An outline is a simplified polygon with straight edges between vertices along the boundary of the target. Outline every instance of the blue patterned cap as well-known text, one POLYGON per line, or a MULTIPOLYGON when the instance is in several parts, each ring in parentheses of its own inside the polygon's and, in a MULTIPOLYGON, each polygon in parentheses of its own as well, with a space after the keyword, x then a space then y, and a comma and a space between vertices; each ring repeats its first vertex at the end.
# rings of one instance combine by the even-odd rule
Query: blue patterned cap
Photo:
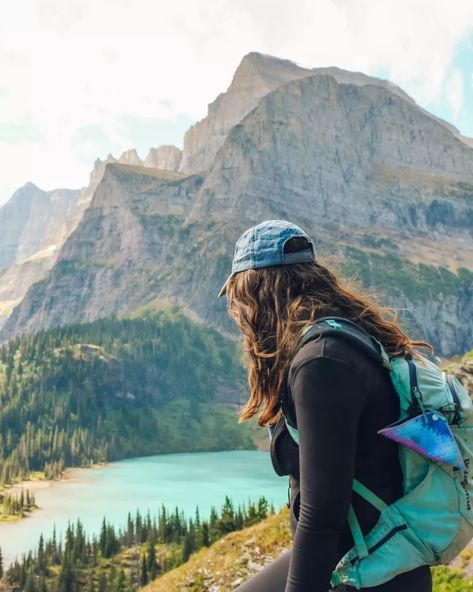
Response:
POLYGON ((227 282, 232 276, 241 271, 279 265, 310 262, 315 260, 315 249, 312 240, 299 226, 285 220, 266 220, 257 225, 250 228, 243 233, 236 243, 231 273, 217 296, 222 297, 226 292, 227 282), (284 246, 288 240, 296 237, 303 237, 309 242, 309 248, 294 252, 284 253, 284 246))

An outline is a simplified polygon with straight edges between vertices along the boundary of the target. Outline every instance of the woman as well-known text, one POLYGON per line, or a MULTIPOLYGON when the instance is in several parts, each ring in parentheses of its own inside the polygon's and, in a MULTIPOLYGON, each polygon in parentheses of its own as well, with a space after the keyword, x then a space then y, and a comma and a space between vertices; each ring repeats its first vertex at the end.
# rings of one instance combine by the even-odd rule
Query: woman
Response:
MULTIPOLYGON (((227 294, 229 312, 242 332, 248 365, 249 399, 241 413, 241 421, 248 420, 259 412, 259 425, 275 427, 271 444, 273 462, 279 473, 290 474, 290 515, 294 541, 293 548, 238 588, 237 592, 327 592, 330 588, 331 574, 340 559, 354 544, 347 522, 348 507, 352 504, 364 534, 375 526, 379 513, 351 490, 353 479, 358 479, 389 504, 402 496, 402 473, 399 465, 397 444, 377 434, 378 430, 399 418, 399 401, 386 370, 351 343, 329 335, 310 341, 297 349, 302 330, 317 319, 328 316, 339 316, 355 322, 380 341, 390 356, 423 347, 432 348, 428 343, 410 340, 395 321, 393 311, 381 308, 366 296, 345 286, 339 278, 316 259, 313 242, 301 228, 285 220, 269 220, 247 230, 236 243, 231 274, 218 295, 227 294), (295 445, 285 427, 280 400, 282 392, 297 424, 300 446, 295 445)), ((423 566, 412 571, 401 574, 382 585, 365 589, 371 592, 432 592, 430 567, 423 566)), ((338 586, 337 590, 355 590, 338 586)))

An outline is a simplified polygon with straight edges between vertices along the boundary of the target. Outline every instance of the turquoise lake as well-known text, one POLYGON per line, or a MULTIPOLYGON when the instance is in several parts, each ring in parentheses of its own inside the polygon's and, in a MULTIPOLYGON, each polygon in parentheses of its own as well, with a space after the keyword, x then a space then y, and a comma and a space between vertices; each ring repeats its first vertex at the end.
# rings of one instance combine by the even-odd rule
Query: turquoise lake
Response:
POLYGON ((152 516, 158 513, 162 504, 171 509, 177 506, 188 516, 192 516, 198 504, 202 517, 208 517, 212 505, 219 509, 227 494, 236 505, 257 499, 263 495, 278 509, 287 502, 287 479, 279 477, 274 473, 268 452, 254 451, 229 451, 221 452, 173 454, 143 457, 112 463, 100 468, 75 471, 71 480, 66 480, 35 492, 36 502, 41 508, 17 523, 0 523, 0 544, 6 565, 22 554, 36 548, 41 532, 47 539, 52 534, 54 526, 59 537, 69 522, 80 518, 88 535, 98 533, 103 517, 118 527, 125 526, 127 513, 136 511, 145 512, 149 509, 152 516))

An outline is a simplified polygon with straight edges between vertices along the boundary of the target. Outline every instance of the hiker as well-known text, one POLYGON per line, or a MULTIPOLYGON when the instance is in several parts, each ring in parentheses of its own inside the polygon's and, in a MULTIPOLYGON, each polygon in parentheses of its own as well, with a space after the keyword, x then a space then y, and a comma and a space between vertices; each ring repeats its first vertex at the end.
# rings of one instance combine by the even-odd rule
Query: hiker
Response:
MULTIPOLYGON (((390 357, 422 348, 433 349, 427 342, 410 339, 396 321, 395 311, 381 307, 360 291, 354 289, 316 258, 313 241, 300 227, 285 220, 268 220, 248 229, 236 243, 231 273, 218 296, 226 295, 229 312, 243 335, 248 370, 249 398, 239 417, 244 422, 259 412, 259 425, 271 427, 271 457, 278 473, 290 476, 290 522, 294 540, 292 548, 237 588, 235 592, 326 592, 331 589, 331 576, 339 561, 355 544, 347 518, 351 505, 364 535, 374 527, 381 513, 351 488, 355 478, 386 504, 391 504, 403 496, 403 477, 398 455, 399 445, 376 432, 399 419, 400 403, 387 371, 352 342, 329 335, 310 340, 298 349, 297 345, 302 331, 319 318, 334 317, 351 320, 379 341, 390 357), (292 438, 282 411, 297 424, 298 446, 292 438)), ((374 592, 432 592, 431 568, 425 564, 396 575, 382 584, 364 589, 374 592)), ((354 592, 355 587, 340 584, 333 589, 354 592)))

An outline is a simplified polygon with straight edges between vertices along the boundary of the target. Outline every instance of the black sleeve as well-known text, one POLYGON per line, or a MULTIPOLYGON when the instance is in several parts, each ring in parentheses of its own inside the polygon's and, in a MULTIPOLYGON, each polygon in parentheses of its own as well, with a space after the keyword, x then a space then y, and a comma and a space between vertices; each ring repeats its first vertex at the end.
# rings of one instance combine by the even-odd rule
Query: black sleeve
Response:
POLYGON ((327 592, 330 587, 330 576, 338 561, 338 545, 340 534, 346 523, 346 518, 350 502, 354 475, 358 421, 366 398, 366 381, 356 373, 352 365, 329 357, 320 356, 306 360, 295 370, 289 383, 294 402, 299 436, 300 484, 301 488, 299 518, 295 536, 289 572, 285 592, 327 592))

